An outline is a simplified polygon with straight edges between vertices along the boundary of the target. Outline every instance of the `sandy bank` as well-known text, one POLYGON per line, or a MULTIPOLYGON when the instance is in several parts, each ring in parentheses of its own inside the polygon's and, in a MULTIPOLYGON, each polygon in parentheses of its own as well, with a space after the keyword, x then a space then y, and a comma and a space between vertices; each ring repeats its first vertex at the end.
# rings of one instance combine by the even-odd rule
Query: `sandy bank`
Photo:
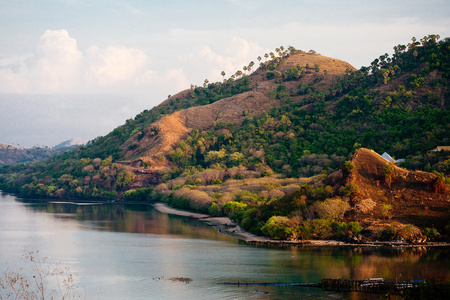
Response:
POLYGON ((219 232, 223 234, 228 235, 240 240, 251 243, 257 243, 278 242, 264 237, 257 236, 248 232, 244 230, 233 221, 226 217, 212 217, 209 215, 203 214, 184 211, 176 209, 170 207, 164 203, 156 203, 152 205, 159 211, 163 213, 171 214, 188 217, 200 220, 206 223, 214 228, 219 232))
POLYGON ((281 241, 255 235, 244 230, 233 221, 226 217, 211 217, 210 215, 184 211, 172 208, 164 203, 154 203, 153 206, 159 211, 163 213, 171 214, 188 217, 202 221, 211 226, 221 233, 246 242, 253 245, 293 246, 327 246, 378 247, 396 247, 400 248, 419 247, 449 247, 450 243, 441 242, 441 243, 413 244, 393 242, 384 242, 376 241, 364 243, 350 243, 333 240, 315 240, 293 241, 281 241))

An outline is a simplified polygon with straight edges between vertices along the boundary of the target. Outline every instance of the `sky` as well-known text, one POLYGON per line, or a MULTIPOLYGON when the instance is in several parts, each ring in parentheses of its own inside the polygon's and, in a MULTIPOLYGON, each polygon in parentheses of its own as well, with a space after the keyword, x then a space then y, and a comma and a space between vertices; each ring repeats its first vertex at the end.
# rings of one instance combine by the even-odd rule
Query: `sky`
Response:
POLYGON ((53 146, 71 138, 92 139, 104 135, 134 116, 161 103, 169 96, 195 85, 201 85, 207 78, 210 82, 222 80, 221 71, 229 77, 248 63, 280 46, 291 46, 304 51, 314 50, 322 55, 346 61, 356 68, 369 65, 376 58, 385 53, 392 54, 394 45, 409 43, 413 36, 419 39, 428 34, 438 34, 442 39, 450 36, 450 0, 379 0, 375 1, 359 0, 195 0, 191 1, 113 0, 0 0, 0 143, 30 147, 36 145, 53 146))

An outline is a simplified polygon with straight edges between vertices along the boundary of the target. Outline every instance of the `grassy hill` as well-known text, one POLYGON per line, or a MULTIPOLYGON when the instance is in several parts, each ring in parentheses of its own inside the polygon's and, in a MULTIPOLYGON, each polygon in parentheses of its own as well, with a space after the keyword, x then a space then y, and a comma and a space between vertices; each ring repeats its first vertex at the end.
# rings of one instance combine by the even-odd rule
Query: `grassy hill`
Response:
MULTIPOLYGON (((437 153, 429 152, 433 147, 450 145, 449 78, 449 38, 439 42, 439 36, 431 35, 407 45, 397 45, 393 56, 382 55, 366 67, 356 70, 347 63, 314 53, 282 48, 262 59, 256 71, 252 61, 247 68, 248 76, 240 70, 222 82, 206 83, 201 87, 194 86, 171 97, 153 109, 143 112, 90 145, 52 158, 45 162, 3 167, 0 171, 0 188, 23 196, 49 198, 147 200, 150 196, 158 197, 174 206, 230 216, 247 229, 257 233, 278 237, 275 228, 279 228, 283 238, 301 238, 312 237, 349 236, 348 232, 356 232, 356 223, 368 230, 380 218, 371 220, 369 214, 379 212, 389 222, 398 222, 396 232, 405 224, 411 224, 413 232, 440 230, 445 235, 445 221, 431 223, 425 219, 448 217, 447 190, 450 161, 448 152, 437 153), (437 173, 418 178, 429 188, 437 179, 443 187, 415 191, 420 184, 405 184, 400 191, 392 194, 382 185, 374 185, 379 179, 342 173, 341 179, 332 184, 325 179, 349 160, 352 154, 361 155, 362 147, 372 149, 378 153, 387 152, 397 158, 405 158, 402 168, 413 170, 418 169, 437 173), (395 201, 389 210, 390 201, 402 195, 420 195, 420 199, 439 199, 406 209, 395 201), (347 207, 340 218, 320 215, 319 203, 347 207), (422 222, 415 223, 414 213, 427 206, 422 222), (410 211, 410 216, 394 217, 391 212, 410 211), (329 228, 330 236, 320 235, 320 228, 329 228), (364 212, 357 209, 361 205, 373 208, 364 212), (281 205, 295 198, 295 206, 281 205), (432 211, 444 211, 444 216, 433 215, 432 211)), ((391 182, 392 186, 409 178, 402 175, 391 182)), ((352 161, 358 171, 365 165, 352 161)), ((416 240, 421 238, 421 234, 415 234, 416 240)))

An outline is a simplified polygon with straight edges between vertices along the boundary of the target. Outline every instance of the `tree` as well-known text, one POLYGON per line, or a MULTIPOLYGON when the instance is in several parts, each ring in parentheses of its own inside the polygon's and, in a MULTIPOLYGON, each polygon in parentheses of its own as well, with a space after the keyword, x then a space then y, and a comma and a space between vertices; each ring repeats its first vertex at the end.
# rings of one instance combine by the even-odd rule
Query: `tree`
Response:
POLYGON ((249 67, 248 65, 247 69, 249 72, 250 74, 252 67, 253 69, 253 67, 255 63, 252 61, 249 63, 249 67))
POLYGON ((287 217, 281 216, 272 216, 261 229, 262 232, 266 235, 274 239, 282 240, 286 240, 290 237, 293 230, 294 229, 289 226, 289 220, 287 217))
POLYGON ((222 71, 221 74, 223 76, 223 80, 225 80, 225 75, 226 75, 225 71, 222 71))

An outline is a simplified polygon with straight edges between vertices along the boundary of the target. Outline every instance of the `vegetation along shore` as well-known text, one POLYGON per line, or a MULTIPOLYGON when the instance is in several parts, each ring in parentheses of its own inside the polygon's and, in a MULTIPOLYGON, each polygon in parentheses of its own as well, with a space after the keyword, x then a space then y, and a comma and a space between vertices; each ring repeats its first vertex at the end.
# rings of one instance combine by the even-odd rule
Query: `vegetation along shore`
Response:
MULTIPOLYGON (((0 161, 11 163, 0 168, 0 189, 25 197, 76 201, 89 199, 142 202, 158 201, 171 207, 200 214, 191 216, 205 221, 218 229, 248 242, 329 244, 440 245, 450 241, 450 90, 449 39, 433 34, 418 40, 414 38, 406 45, 394 46, 394 55, 382 54, 367 66, 357 70, 348 63, 321 55, 312 50, 307 52, 290 47, 281 47, 259 57, 231 75, 222 73, 223 82, 208 82, 179 92, 152 109, 144 111, 107 134, 74 149, 43 159, 25 157, 32 162, 13 164, 16 149, 2 145, 9 158, 0 161)), ((156 203, 156 209, 168 212, 168 207, 156 203)))

